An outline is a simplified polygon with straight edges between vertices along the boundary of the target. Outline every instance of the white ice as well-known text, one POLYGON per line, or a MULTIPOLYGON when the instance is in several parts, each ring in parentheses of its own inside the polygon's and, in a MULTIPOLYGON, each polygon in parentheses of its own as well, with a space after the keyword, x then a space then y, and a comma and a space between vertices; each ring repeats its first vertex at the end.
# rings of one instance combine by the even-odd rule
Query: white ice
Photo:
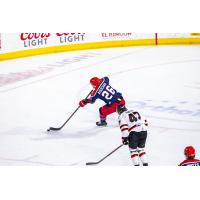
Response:
MULTIPOLYGON (((117 120, 117 114, 113 114, 108 117, 108 127, 100 128, 95 126, 95 122, 99 119, 98 108, 104 104, 99 100, 94 104, 79 109, 74 116, 61 131, 48 133, 46 131, 50 126, 57 127, 62 125, 78 106, 78 101, 86 97, 92 88, 89 84, 90 78, 94 76, 102 77, 108 76, 113 87, 122 93, 127 103, 127 107, 135 109, 142 113, 149 120, 149 131, 146 146, 146 150, 150 165, 155 166, 177 165, 184 159, 183 150, 186 145, 193 145, 196 149, 198 158, 200 156, 200 46, 158 46, 120 48, 78 51, 30 57, 0 62, 0 164, 5 166, 32 165, 81 166, 88 162, 97 161, 121 144, 121 135, 117 120)), ((124 146, 99 165, 116 166, 131 166, 132 164, 127 146, 124 146)))

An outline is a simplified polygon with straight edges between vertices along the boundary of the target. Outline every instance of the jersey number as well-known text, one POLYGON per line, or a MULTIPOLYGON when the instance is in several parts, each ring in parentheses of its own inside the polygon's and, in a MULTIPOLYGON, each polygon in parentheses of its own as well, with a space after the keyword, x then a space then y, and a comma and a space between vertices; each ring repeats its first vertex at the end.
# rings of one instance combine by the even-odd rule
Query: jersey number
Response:
POLYGON ((137 112, 133 112, 129 114, 129 118, 130 122, 136 122, 141 119, 141 117, 139 113, 137 112))
POLYGON ((102 92, 102 96, 106 98, 108 100, 112 99, 114 94, 115 94, 115 90, 110 86, 109 85, 105 88, 107 89, 102 92))

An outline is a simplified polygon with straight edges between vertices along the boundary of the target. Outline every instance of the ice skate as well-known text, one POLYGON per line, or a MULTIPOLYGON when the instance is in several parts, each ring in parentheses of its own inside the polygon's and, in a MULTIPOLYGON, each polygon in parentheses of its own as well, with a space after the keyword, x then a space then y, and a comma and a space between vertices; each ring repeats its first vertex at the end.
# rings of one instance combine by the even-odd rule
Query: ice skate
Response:
POLYGON ((98 122, 96 122, 96 125, 99 126, 107 126, 107 122, 105 120, 101 120, 98 122))

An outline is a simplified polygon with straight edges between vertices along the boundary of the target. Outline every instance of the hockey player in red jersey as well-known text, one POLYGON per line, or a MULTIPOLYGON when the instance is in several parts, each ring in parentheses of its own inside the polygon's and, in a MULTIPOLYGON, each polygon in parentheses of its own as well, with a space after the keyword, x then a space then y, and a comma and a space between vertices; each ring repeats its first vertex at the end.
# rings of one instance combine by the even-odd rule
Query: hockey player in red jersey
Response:
POLYGON ((195 158, 195 150, 193 146, 187 146, 184 150, 184 154, 186 158, 186 160, 185 160, 178 165, 180 166, 200 166, 200 160, 196 159, 195 158))
POLYGON ((144 151, 147 135, 147 127, 148 125, 147 120, 136 111, 132 110, 128 110, 125 106, 121 105, 117 107, 117 112, 119 115, 118 119, 120 128, 122 133, 122 143, 125 145, 129 145, 129 148, 131 156, 134 166, 140 166, 140 161, 142 162, 143 166, 148 166, 148 163, 146 154, 145 149, 144 151))
POLYGON ((100 121, 95 123, 98 126, 106 126, 107 124, 106 120, 107 116, 115 112, 118 105, 125 105, 125 101, 122 96, 122 94, 118 92, 113 88, 110 86, 108 77, 106 77, 99 79, 98 77, 94 77, 90 79, 90 83, 93 87, 93 90, 89 98, 81 100, 79 103, 80 106, 83 107, 87 104, 89 103, 93 103, 98 99, 100 99, 106 103, 105 105, 99 108, 99 111, 100 121))

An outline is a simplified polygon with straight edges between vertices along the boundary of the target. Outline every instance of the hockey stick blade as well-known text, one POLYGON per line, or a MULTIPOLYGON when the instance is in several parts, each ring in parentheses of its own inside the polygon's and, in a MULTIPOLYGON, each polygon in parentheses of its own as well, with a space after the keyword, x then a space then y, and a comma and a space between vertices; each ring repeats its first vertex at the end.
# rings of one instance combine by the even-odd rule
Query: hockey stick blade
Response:
MULTIPOLYGON (((69 123, 68 122, 74 115, 79 109, 81 106, 79 105, 76 109, 64 123, 61 127, 57 128, 51 127, 48 129, 47 128, 47 132, 52 131, 50 130, 57 131, 58 131, 62 129, 65 125, 65 124, 69 123)), ((92 89, 88 95, 87 94, 86 100, 92 92, 93 91, 92 89)))
POLYGON ((108 154, 98 161, 96 162, 89 162, 85 164, 87 165, 96 165, 100 163, 108 157, 115 152, 124 145, 122 144, 120 145, 108 154))
POLYGON ((100 162, 89 162, 87 163, 85 164, 87 165, 96 165, 100 162))
POLYGON ((58 128, 50 127, 51 128, 47 129, 47 133, 48 132, 52 130, 53 131, 57 131, 61 129, 62 128, 58 128))

